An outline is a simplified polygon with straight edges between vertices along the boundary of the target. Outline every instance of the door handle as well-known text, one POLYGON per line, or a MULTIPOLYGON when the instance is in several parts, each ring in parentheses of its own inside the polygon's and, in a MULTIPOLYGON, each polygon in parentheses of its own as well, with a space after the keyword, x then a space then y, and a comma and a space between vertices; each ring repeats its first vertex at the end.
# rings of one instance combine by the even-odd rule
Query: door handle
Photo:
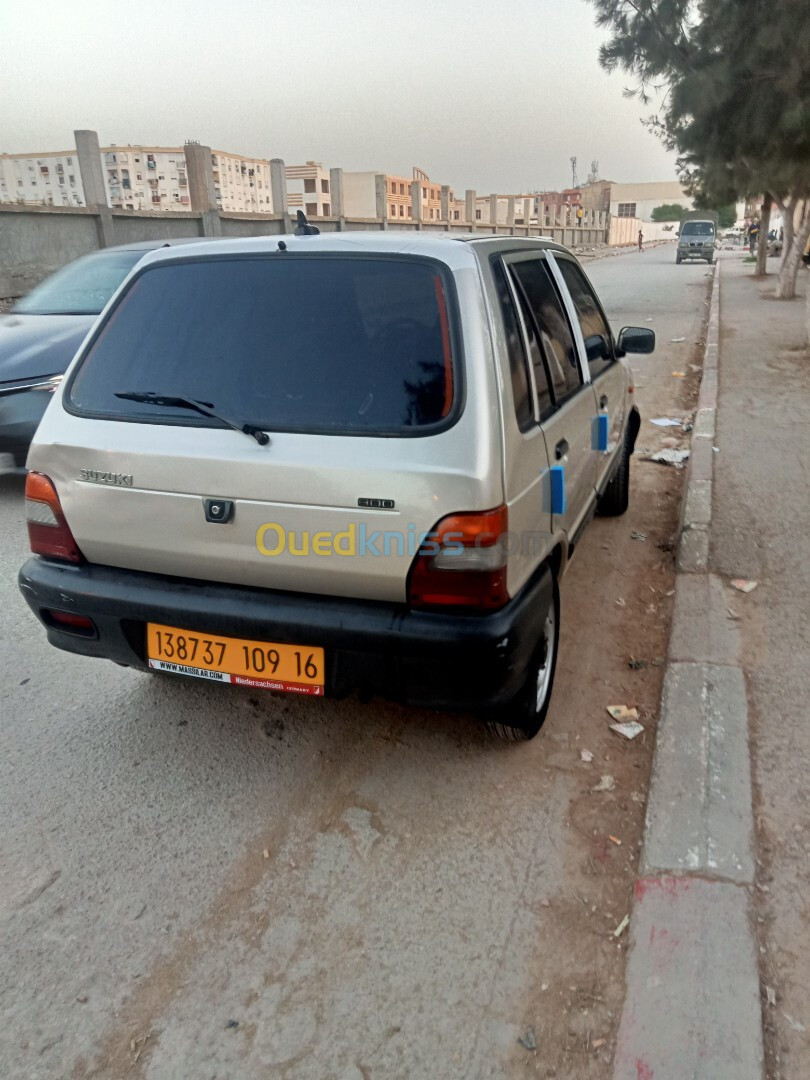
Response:
POLYGON ((599 400, 599 405, 600 409, 607 409, 608 405, 608 398, 606 394, 603 394, 599 400))
POLYGON ((558 461, 562 459, 569 451, 569 445, 566 439, 562 438, 556 445, 555 450, 555 456, 558 461))

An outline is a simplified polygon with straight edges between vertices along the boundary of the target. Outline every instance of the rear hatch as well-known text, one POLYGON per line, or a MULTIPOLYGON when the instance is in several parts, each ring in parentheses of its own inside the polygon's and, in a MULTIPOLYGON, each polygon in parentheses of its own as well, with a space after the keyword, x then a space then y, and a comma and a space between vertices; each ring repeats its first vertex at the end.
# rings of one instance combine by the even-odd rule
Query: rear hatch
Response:
POLYGON ((54 479, 68 523, 89 562, 204 580, 389 601, 406 600, 408 572, 423 534, 451 512, 488 509, 502 502, 497 419, 486 404, 497 396, 486 334, 462 345, 460 306, 481 318, 477 276, 468 271, 466 291, 446 265, 432 259, 375 252, 348 253, 290 242, 288 250, 160 258, 138 271, 107 314, 44 420, 27 464, 54 479), (180 397, 196 401, 223 421, 165 400, 180 397), (117 395, 159 393, 164 405, 117 395), (266 446, 239 426, 270 435, 266 446))

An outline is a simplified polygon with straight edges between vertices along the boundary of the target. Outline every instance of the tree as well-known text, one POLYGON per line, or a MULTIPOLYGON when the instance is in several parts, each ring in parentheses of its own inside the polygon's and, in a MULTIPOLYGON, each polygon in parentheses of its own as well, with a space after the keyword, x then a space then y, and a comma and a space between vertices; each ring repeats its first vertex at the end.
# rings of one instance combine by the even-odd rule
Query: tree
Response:
MULTIPOLYGON (((784 208, 785 250, 776 296, 792 298, 802 251, 810 234, 810 214, 800 212, 810 193, 810 4, 794 0, 591 0, 597 11, 597 24, 610 29, 612 35, 600 51, 600 61, 607 70, 624 69, 638 81, 628 92, 649 104, 653 87, 667 91, 660 114, 646 122, 677 154, 680 174, 690 193, 712 205, 724 205, 740 195, 767 194, 762 213, 771 201, 784 208), (793 216, 802 219, 795 236, 791 236, 793 216)), ((762 259, 767 247, 767 227, 760 232, 762 259)))
POLYGON ((716 212, 718 216, 718 224, 720 228, 725 229, 735 225, 737 218, 736 203, 732 202, 721 205, 717 205, 715 202, 707 201, 698 197, 694 202, 694 208, 697 210, 708 210, 716 212))
POLYGON ((652 209, 651 217, 652 221, 657 222, 664 222, 679 221, 684 211, 684 207, 681 204, 675 203, 673 204, 663 204, 652 209))

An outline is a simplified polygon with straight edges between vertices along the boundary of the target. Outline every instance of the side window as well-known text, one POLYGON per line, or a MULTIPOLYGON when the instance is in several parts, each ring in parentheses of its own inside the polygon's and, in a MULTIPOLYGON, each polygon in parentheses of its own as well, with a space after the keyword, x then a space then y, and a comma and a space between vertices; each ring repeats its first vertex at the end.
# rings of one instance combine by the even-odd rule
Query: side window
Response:
POLYGON ((533 318, 534 326, 541 345, 553 393, 555 405, 559 405, 579 390, 582 384, 582 376, 573 336, 560 300, 544 261, 539 259, 533 259, 512 264, 511 269, 533 318))
POLYGON ((524 345, 512 297, 503 265, 499 259, 493 259, 491 264, 502 317, 507 345, 514 402, 518 424, 521 431, 527 431, 535 421, 524 345))
POLYGON ((552 412, 554 407, 549 386, 549 377, 542 349, 536 333, 534 319, 522 292, 518 287, 517 292, 523 320, 526 327, 529 351, 533 372, 538 413, 541 422, 552 412))
POLYGON ((567 285, 576 309, 585 344, 591 378, 595 378, 613 362, 614 356, 611 331, 593 291, 579 266, 566 258, 559 258, 557 264, 567 285))

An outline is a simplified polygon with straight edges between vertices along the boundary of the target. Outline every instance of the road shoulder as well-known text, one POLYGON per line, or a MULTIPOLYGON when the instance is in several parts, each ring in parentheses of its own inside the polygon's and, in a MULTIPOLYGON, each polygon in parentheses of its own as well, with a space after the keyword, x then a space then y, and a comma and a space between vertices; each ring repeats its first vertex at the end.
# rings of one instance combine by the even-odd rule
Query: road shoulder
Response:
POLYGON ((693 432, 678 551, 675 608, 647 811, 640 876, 636 883, 626 995, 614 1064, 614 1080, 685 1076, 698 1080, 754 1080, 763 1076, 763 1051, 757 947, 750 904, 755 871, 748 715, 738 629, 729 614, 724 581, 709 571, 720 331, 720 265, 715 270, 701 386, 693 432))

